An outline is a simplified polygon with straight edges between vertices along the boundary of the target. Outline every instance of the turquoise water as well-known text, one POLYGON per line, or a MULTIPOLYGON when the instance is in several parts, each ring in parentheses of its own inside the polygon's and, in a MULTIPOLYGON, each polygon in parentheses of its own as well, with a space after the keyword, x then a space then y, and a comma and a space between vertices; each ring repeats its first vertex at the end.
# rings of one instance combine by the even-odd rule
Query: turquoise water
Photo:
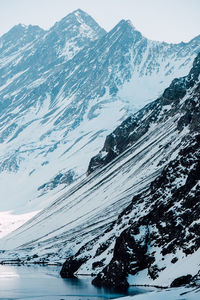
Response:
POLYGON ((126 292, 108 289, 94 287, 91 283, 91 277, 83 276, 76 279, 62 279, 59 275, 60 268, 49 266, 41 267, 43 266, 0 266, 0 299, 6 300, 9 299, 34 300, 98 300, 119 298, 128 295, 134 295, 146 292, 146 289, 136 288, 130 288, 126 292))

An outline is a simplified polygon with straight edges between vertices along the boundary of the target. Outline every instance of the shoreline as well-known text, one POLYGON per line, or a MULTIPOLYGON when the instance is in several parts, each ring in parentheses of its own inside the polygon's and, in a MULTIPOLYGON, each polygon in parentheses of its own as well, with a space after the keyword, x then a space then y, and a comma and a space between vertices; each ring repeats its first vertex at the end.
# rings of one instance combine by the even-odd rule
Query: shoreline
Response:
MULTIPOLYGON (((21 266, 36 265, 40 265, 41 267, 50 266, 58 266, 56 267, 62 266, 62 263, 57 262, 53 263, 43 262, 19 262, 16 260, 12 260, 14 261, 0 261, 0 266, 6 265, 21 266)), ((152 285, 148 284, 130 284, 129 287, 147 287, 160 289, 164 289, 171 288, 168 286, 152 285)), ((91 277, 91 278, 95 276, 95 274, 75 274, 75 277, 83 276, 86 277, 91 277)))

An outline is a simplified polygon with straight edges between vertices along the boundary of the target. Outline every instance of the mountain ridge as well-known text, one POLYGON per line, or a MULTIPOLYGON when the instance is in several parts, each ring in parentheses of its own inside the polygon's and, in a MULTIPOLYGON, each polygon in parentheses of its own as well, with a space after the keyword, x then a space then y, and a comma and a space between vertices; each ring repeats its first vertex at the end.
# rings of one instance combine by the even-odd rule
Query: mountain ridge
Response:
POLYGON ((193 57, 200 47, 197 39, 191 44, 171 46, 163 43, 153 42, 146 39, 125 20, 107 34, 92 27, 82 30, 80 26, 72 22, 68 23, 71 36, 67 37, 65 32, 66 26, 57 32, 51 29, 41 33, 40 37, 31 41, 23 40, 16 45, 15 40, 9 40, 10 46, 8 53, 1 52, 0 61, 0 106, 1 110, 0 119, 0 177, 2 196, 8 200, 1 203, 1 210, 9 211, 11 208, 19 213, 35 212, 43 208, 55 198, 57 192, 62 193, 73 180, 79 182, 85 175, 90 160, 102 147, 105 137, 117 127, 130 114, 154 99, 158 98, 162 91, 173 78, 185 75, 191 67, 193 57), (10 191, 6 187, 6 182, 10 183, 10 191))

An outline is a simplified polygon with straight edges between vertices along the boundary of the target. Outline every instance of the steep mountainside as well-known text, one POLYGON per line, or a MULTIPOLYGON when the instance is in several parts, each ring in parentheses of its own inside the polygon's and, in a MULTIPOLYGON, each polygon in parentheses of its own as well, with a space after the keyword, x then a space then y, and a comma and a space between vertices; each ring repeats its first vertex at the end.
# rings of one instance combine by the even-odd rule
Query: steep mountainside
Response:
POLYGON ((106 162, 102 159, 107 156, 113 144, 106 143, 108 147, 104 148, 105 156, 101 155, 95 172, 69 189, 47 208, 41 212, 20 228, 1 241, 1 249, 12 249, 1 253, 1 260, 7 257, 18 258, 26 261, 57 260, 63 261, 64 256, 68 257, 61 271, 63 277, 72 276, 74 272, 92 274, 97 275, 93 282, 98 285, 127 287, 129 283, 134 284, 177 285, 192 281, 199 270, 199 239, 199 184, 200 138, 199 134, 200 100, 200 55, 198 55, 188 76, 173 81, 170 87, 166 89, 161 97, 122 123, 111 136, 114 140, 114 149, 118 151, 116 155, 106 162), (122 149, 120 136, 126 146, 122 149))
MULTIPOLYGON (((106 255, 112 253, 111 260, 98 274, 93 283, 99 285, 122 287, 128 286, 129 282, 133 284, 137 283, 154 282, 174 287, 191 282, 200 269, 198 263, 200 252, 200 228, 199 224, 200 204, 200 129, 199 121, 200 113, 200 53, 195 60, 192 69, 187 77, 174 80, 169 88, 165 90, 163 96, 134 116, 125 121, 110 137, 111 141, 106 149, 109 138, 108 136, 104 149, 108 154, 98 161, 98 167, 108 163, 108 157, 113 158, 108 152, 116 149, 116 155, 137 142, 149 130, 150 126, 165 122, 177 115, 176 124, 177 136, 183 131, 187 132, 176 149, 178 153, 175 158, 170 161, 146 189, 134 196, 131 203, 118 217, 111 227, 103 232, 99 237, 83 246, 76 254, 65 262, 61 272, 62 277, 69 277, 83 265, 87 266, 91 264, 93 270, 101 269, 106 259, 106 255), (143 127, 135 122, 139 114, 142 119, 143 127), (114 239, 114 248, 111 251, 110 246, 114 239), (124 149, 120 148, 122 144, 127 146, 124 149), (164 107, 164 115, 162 112, 164 107)), ((169 147, 172 141, 164 147, 169 147)), ((94 158, 92 162, 97 163, 94 158)))
MULTIPOLYGON (((187 91, 193 87, 195 83, 199 78, 199 63, 198 59, 199 57, 198 55, 194 62, 193 67, 188 76, 184 77, 180 79, 174 79, 169 88, 165 90, 163 94, 160 98, 146 106, 142 110, 126 119, 126 120, 109 135, 106 138, 103 149, 96 156, 91 159, 88 169, 88 174, 112 161, 116 157, 127 149, 134 143, 143 135, 148 132, 149 129, 152 122, 161 122, 164 116, 165 120, 169 116, 176 115, 180 107, 179 101, 187 94, 187 91), (160 114, 163 109, 165 114, 160 114), (171 105, 174 108, 171 111, 171 105), (176 98, 177 102, 174 101, 176 98)), ((187 110, 186 114, 180 119, 178 125, 178 129, 181 131, 187 124, 192 123, 196 130, 199 131, 198 116, 195 120, 192 113, 192 108, 183 106, 181 109, 183 111, 187 110)), ((197 93, 198 96, 198 90, 197 93)))
MULTIPOLYGON (((53 201, 57 197, 56 193, 68 185, 78 180, 85 175, 90 158, 95 155, 102 146, 105 138, 112 131, 132 112, 158 96, 174 77, 186 75, 191 67, 193 59, 200 50, 200 35, 188 43, 172 44, 150 41, 134 28, 130 22, 123 20, 107 33, 89 16, 81 10, 77 10, 55 24, 49 31, 45 31, 36 26, 16 26, 0 38, 0 175, 0 185, 2 198, 7 200, 0 202, 0 211, 14 210, 12 216, 7 212, 6 219, 11 223, 4 226, 0 225, 1 235, 5 235, 5 228, 9 231, 20 225, 20 215, 21 213, 21 225, 31 215, 26 213, 34 213, 53 201), (18 223, 13 227, 16 218, 18 223)), ((0 216, 5 218, 5 213, 0 216)))

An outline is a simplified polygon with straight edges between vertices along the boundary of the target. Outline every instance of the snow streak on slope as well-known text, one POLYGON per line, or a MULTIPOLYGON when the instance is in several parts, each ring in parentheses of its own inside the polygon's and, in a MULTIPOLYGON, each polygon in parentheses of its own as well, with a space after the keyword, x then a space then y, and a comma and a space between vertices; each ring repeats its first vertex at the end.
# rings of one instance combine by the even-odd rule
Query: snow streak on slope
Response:
POLYGON ((50 206, 22 227, 9 238, 6 239, 6 244, 1 243, 1 248, 13 248, 25 243, 24 248, 32 248, 33 253, 39 251, 41 256, 46 253, 55 256, 56 261, 60 257, 65 257, 69 252, 69 248, 74 249, 74 242, 76 244, 91 238, 91 234, 98 235, 102 230, 101 226, 108 227, 116 217, 116 214, 120 212, 131 200, 132 195, 142 190, 157 174, 161 168, 158 163, 163 159, 161 152, 162 151, 165 158, 175 155, 175 150, 182 137, 181 133, 177 140, 176 127, 170 122, 158 129, 153 129, 139 141, 134 147, 124 154, 123 159, 119 158, 113 167, 109 166, 101 171, 100 174, 89 177, 85 179, 70 189, 50 206), (174 141, 173 145, 166 150, 164 146, 172 140, 174 141), (70 247, 64 248, 63 246, 68 244, 70 247), (39 242, 40 249, 36 250, 39 242), (162 145, 162 150, 159 149, 159 145, 162 145))
POLYGON ((58 191, 85 175, 89 160, 98 150, 102 146, 105 136, 109 133, 127 117, 127 113, 134 111, 159 94, 175 76, 185 75, 191 66, 193 58, 200 48, 198 36, 187 44, 182 43, 175 45, 150 41, 145 38, 127 21, 123 20, 107 33, 89 16, 81 10, 77 10, 54 25, 49 31, 45 31, 36 26, 25 26, 19 25, 0 38, 1 51, 0 56, 0 162, 0 184, 3 200, 0 205, 0 209, 5 211, 13 209, 13 213, 25 213, 39 210, 52 201, 58 191), (10 188, 6 187, 9 181, 10 188))

